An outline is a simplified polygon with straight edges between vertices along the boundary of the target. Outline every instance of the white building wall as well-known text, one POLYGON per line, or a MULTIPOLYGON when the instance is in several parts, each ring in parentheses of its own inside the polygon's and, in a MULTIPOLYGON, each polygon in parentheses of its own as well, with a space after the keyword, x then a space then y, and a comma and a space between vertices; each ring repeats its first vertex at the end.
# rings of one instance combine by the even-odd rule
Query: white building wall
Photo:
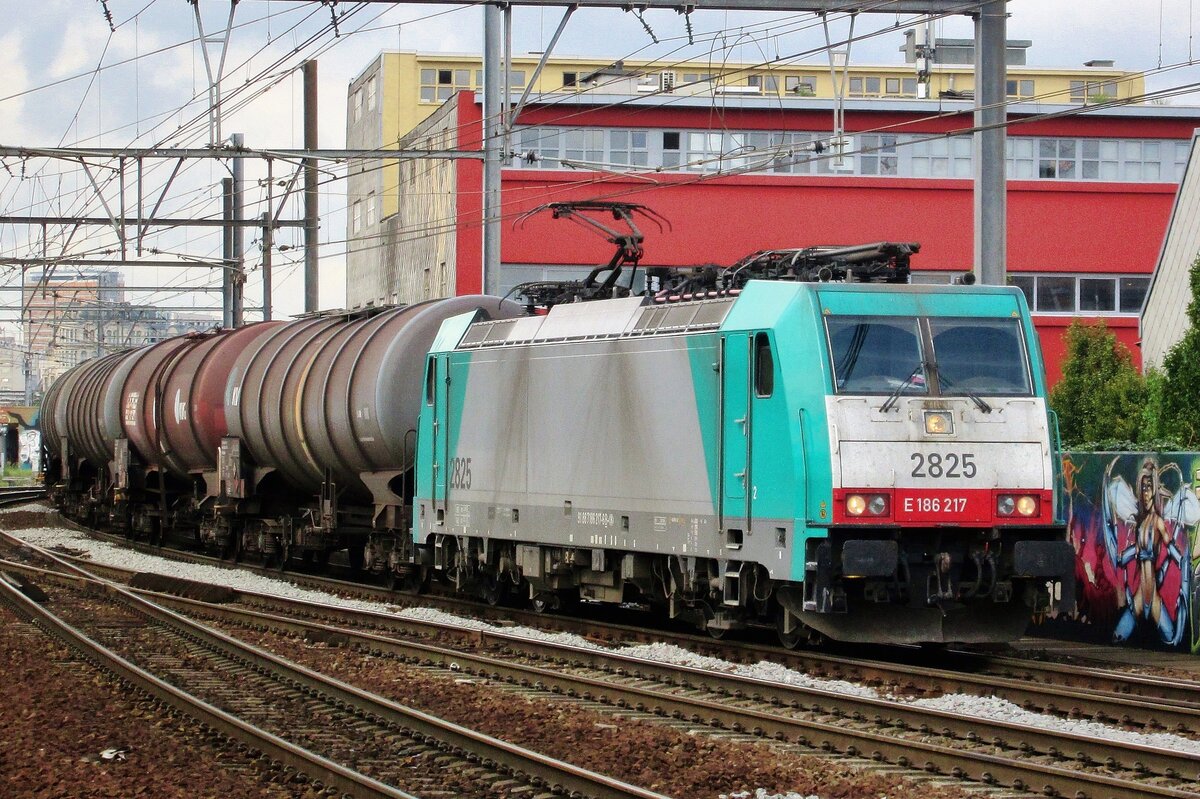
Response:
MULTIPOLYGON (((1191 298, 1188 277, 1190 266, 1200 253, 1200 153, 1197 149, 1200 134, 1193 134, 1190 156, 1175 201, 1160 255, 1142 311, 1140 322, 1141 345, 1144 368, 1161 365, 1170 348, 1181 339, 1188 326, 1186 307, 1191 298)), ((1136 224, 1136 220, 1129 220, 1129 224, 1136 224)))

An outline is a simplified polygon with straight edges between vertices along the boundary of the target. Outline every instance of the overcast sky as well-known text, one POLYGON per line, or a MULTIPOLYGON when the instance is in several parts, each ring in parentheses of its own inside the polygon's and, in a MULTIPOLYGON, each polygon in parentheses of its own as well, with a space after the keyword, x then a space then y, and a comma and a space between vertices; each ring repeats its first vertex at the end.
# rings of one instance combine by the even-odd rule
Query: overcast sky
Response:
MULTIPOLYGON (((34 3, 8 1, 0 5, 9 16, 0 44, 0 144, 12 146, 204 146, 210 136, 205 115, 207 84, 192 5, 176 0, 47 0, 34 3), (116 32, 103 17, 110 10, 116 32)), ((241 0, 225 66, 223 135, 242 131, 249 147, 302 147, 300 61, 310 57, 319 60, 321 147, 344 146, 346 85, 383 49, 479 53, 482 39, 482 13, 478 7, 338 3, 338 37, 331 30, 330 7, 295 0, 241 0)), ((1033 40, 1028 63, 1046 67, 1075 67, 1090 59, 1113 59, 1118 68, 1146 72, 1151 91, 1186 86, 1199 81, 1200 43, 1193 42, 1195 0, 1011 0, 1008 38, 1033 40)), ((824 66, 825 32, 812 14, 695 12, 691 21, 695 44, 689 47, 685 18, 671 10, 647 11, 643 18, 660 42, 657 46, 633 13, 594 10, 577 12, 556 49, 557 54, 618 58, 705 59, 755 62, 813 52, 803 60, 824 66)), ((106 214, 81 170, 68 162, 7 158, 0 176, 0 214, 106 214)), ((339 307, 344 299, 343 246, 346 203, 339 168, 323 176, 321 307, 339 307)), ((223 163, 190 163, 164 201, 159 215, 218 215, 220 178, 229 176, 223 163)), ((127 285, 170 285, 172 290, 129 298, 161 305, 219 305, 219 295, 183 292, 184 286, 219 285, 217 274, 194 270, 158 269, 126 274, 127 285)), ((898 50, 911 17, 882 13, 860 15, 854 35, 880 34, 852 44, 852 63, 903 63, 898 50)), ((543 50, 562 14, 561 8, 514 10, 514 53, 543 50)), ((276 253, 276 316, 302 310, 301 249, 276 253)), ((145 245, 202 257, 220 257, 221 239, 218 231, 193 229, 189 232, 157 232, 145 245)), ((38 255, 40 231, 4 224, 0 228, 0 256, 38 255)), ((230 9, 228 0, 199 0, 207 33, 221 32, 230 9)), ((71 253, 111 249, 112 235, 94 228, 71 239, 71 253)), ((148 205, 171 172, 172 164, 148 164, 144 182, 148 205)), ((938 37, 972 37, 971 20, 961 17, 935 22, 938 37)), ((261 288, 256 270, 249 275, 247 305, 260 305, 261 288)), ((845 17, 830 17, 832 38, 845 38, 849 27, 845 17)), ((63 233, 50 230, 49 253, 62 253, 63 233)), ((248 201, 260 201, 264 191, 257 182, 248 187, 248 201)), ((265 176, 261 166, 250 165, 246 177, 256 181, 265 176)), ((113 173, 97 168, 95 179, 108 185, 113 173)), ((284 209, 284 216, 301 217, 298 201, 284 209)), ((0 294, 0 305, 14 306, 17 295, 0 294)), ((258 264, 257 245, 248 247, 248 264, 258 264)), ((299 236, 283 232, 280 242, 298 245, 299 236)), ((275 177, 287 177, 287 165, 277 163, 275 177)), ((1196 100, 1186 95, 1168 102, 1183 105, 1196 100)), ((111 206, 117 203, 115 187, 105 192, 111 206)), ((7 283, 17 285, 20 277, 9 273, 7 283)))

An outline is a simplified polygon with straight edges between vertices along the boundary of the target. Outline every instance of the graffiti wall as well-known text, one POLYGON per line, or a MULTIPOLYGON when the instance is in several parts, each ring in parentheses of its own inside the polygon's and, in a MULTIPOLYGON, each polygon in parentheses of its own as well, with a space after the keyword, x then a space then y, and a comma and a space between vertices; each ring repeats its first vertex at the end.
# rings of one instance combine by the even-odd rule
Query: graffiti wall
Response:
POLYGON ((1133 645, 1178 648, 1200 653, 1200 622, 1195 611, 1200 609, 1200 453, 1068 453, 1064 458, 1064 477, 1070 538, 1076 552, 1076 622, 1085 623, 1097 639, 1133 645))

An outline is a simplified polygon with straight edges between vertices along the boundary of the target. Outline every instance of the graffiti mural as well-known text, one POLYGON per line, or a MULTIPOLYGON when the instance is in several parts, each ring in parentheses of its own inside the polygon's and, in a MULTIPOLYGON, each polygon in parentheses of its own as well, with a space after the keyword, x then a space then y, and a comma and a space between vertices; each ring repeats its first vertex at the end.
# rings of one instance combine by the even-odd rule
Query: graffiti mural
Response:
POLYGON ((1077 620, 1101 629, 1112 642, 1174 647, 1200 651, 1200 623, 1195 612, 1200 606, 1200 453, 1068 453, 1063 459, 1069 534, 1077 556, 1076 567, 1077 620))

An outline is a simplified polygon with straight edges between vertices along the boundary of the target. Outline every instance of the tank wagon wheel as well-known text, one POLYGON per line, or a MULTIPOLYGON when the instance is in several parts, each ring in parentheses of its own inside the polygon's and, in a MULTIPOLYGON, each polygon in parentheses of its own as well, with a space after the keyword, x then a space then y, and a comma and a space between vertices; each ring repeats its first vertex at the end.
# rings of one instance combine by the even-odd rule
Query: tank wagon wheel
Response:
POLYGON ((708 635, 715 640, 721 640, 725 639, 729 632, 729 628, 722 628, 716 627, 706 624, 705 628, 708 635))
POLYGON ((535 613, 542 614, 549 613, 557 609, 559 603, 558 598, 555 594, 547 592, 541 592, 534 595, 531 601, 531 606, 535 613))
POLYGON ((350 567, 353 572, 357 574, 363 571, 365 563, 365 544, 360 544, 352 543, 348 548, 347 554, 350 567))
POLYGON ((503 600, 507 593, 507 589, 502 580, 501 576, 493 572, 484 576, 480 583, 480 592, 481 596, 488 605, 493 606, 499 605, 503 600))
POLYGON ((388 576, 388 587, 392 590, 397 590, 405 594, 418 595, 425 593, 428 589, 430 582, 430 575, 428 570, 418 565, 400 573, 393 571, 388 576))
POLYGON ((290 544, 284 544, 277 555, 277 561, 274 567, 280 572, 284 572, 288 569, 292 554, 290 544))

